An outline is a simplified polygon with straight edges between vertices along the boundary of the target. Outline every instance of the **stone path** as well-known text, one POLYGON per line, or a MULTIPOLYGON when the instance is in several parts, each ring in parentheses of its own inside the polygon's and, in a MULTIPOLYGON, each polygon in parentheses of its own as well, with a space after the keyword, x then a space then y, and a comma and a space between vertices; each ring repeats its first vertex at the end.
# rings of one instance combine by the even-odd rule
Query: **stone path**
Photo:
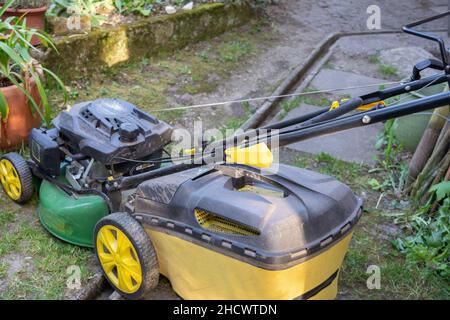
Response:
MULTIPOLYGON (((376 163, 375 158, 379 153, 375 148, 378 133, 382 131, 383 124, 377 124, 375 125, 362 128, 357 128, 341 132, 326 136, 319 137, 296 143, 289 146, 289 148, 299 151, 315 154, 327 153, 338 159, 355 163, 363 163, 369 165, 373 165, 376 163)), ((317 110, 317 107, 304 104, 299 107, 291 111, 285 119, 298 116, 317 110)))
MULTIPOLYGON (((355 163, 361 163, 373 166, 376 162, 376 158, 380 153, 375 147, 377 136, 383 129, 383 124, 377 124, 367 127, 353 129, 296 143, 287 147, 298 151, 305 152, 314 154, 327 153, 338 159, 355 163)), ((322 69, 311 82, 311 87, 318 90, 325 90, 383 83, 386 80, 359 75, 351 72, 329 69, 322 69)), ((284 119, 290 119, 317 110, 317 106, 308 105, 303 103, 300 106, 290 111, 284 119)), ((357 97, 379 88, 375 86, 370 88, 363 88, 344 90, 337 93, 340 96, 346 96, 357 97)))
MULTIPOLYGON (((387 82, 386 80, 370 77, 353 73, 339 70, 327 69, 322 69, 312 81, 311 84, 312 87, 318 90, 327 90, 339 88, 344 88, 378 84, 387 82)), ((357 97, 379 89, 378 86, 372 86, 374 87, 351 89, 336 92, 337 95, 344 96, 357 97)))
MULTIPOLYGON (((425 48, 413 45, 414 38, 403 38, 396 35, 386 35, 370 37, 348 37, 340 39, 335 47, 330 63, 315 76, 310 84, 309 89, 316 90, 325 90, 370 85, 376 86, 365 88, 356 88, 324 94, 329 100, 336 100, 343 96, 357 97, 379 89, 378 84, 392 81, 392 77, 397 80, 409 78, 414 64, 427 58, 431 58, 434 56, 427 50, 434 49, 433 43, 426 43, 425 48), (393 67, 396 71, 396 75, 391 75, 390 80, 381 79, 377 70, 381 64, 393 67), (375 57, 371 63, 370 56, 375 57), (360 46, 364 42, 364 49, 360 46)), ((342 160, 355 163, 362 163, 373 167, 380 153, 375 147, 379 135, 383 130, 383 124, 379 123, 361 128, 357 128, 292 144, 288 148, 298 151, 316 154, 325 153, 342 160)), ((294 118, 312 111, 316 110, 316 106, 302 104, 297 108, 291 110, 284 119, 294 118)), ((424 75, 430 75, 437 71, 427 71, 424 75)))

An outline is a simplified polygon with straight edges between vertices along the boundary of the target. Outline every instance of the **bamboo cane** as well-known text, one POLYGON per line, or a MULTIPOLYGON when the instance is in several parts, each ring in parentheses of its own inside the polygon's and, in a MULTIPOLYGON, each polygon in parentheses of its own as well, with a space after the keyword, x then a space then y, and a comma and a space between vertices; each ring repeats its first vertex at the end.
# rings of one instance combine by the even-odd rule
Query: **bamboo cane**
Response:
POLYGON ((426 188, 420 196, 421 200, 420 201, 422 204, 428 201, 431 196, 431 195, 427 190, 432 186, 442 181, 450 165, 450 150, 449 150, 440 163, 438 167, 434 172, 432 181, 429 187, 427 185, 426 188))
POLYGON ((433 152, 425 165, 423 169, 412 186, 411 191, 411 195, 416 198, 417 193, 420 188, 422 184, 428 177, 433 168, 438 164, 447 152, 449 147, 450 141, 450 127, 445 133, 439 144, 435 147, 433 152))
POLYGON ((446 123, 445 118, 449 115, 450 111, 450 106, 445 106, 434 110, 433 114, 430 119, 426 129, 420 141, 412 158, 409 166, 408 177, 406 185, 412 184, 424 167, 428 159, 432 153, 438 139, 443 128, 446 123))

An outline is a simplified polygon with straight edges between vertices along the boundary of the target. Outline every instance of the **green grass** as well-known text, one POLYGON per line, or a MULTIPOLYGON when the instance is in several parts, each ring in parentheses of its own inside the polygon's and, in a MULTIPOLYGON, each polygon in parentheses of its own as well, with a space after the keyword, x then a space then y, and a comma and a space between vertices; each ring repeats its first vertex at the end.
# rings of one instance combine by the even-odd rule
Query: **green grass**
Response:
POLYGON ((4 261, 0 261, 0 279, 1 279, 5 278, 7 274, 7 270, 9 269, 9 265, 8 263, 4 261))
POLYGON ((7 200, 1 199, 2 209, 0 216, 0 277, 4 283, 0 292, 0 299, 60 299, 64 297, 67 278, 66 269, 71 265, 78 265, 81 270, 81 277, 82 285, 86 284, 87 279, 93 274, 93 251, 65 243, 51 236, 41 225, 35 213, 27 210, 33 210, 32 205, 27 205, 26 210, 10 209, 11 203, 7 200), (15 263, 20 268, 10 275, 6 275, 9 267, 8 259, 16 259, 15 263))
POLYGON ((300 96, 287 100, 285 100, 281 102, 282 112, 279 117, 281 119, 285 117, 290 111, 298 107, 299 107, 302 102, 303 101, 301 96, 300 96))
MULTIPOLYGON (((151 113, 156 109, 168 109, 172 107, 184 106, 188 103, 179 103, 178 100, 184 101, 195 95, 214 92, 230 77, 245 63, 258 53, 261 48, 270 46, 274 31, 269 28, 259 26, 256 30, 250 26, 228 32, 214 39, 196 44, 170 54, 152 58, 146 57, 138 61, 131 61, 118 66, 90 76, 82 76, 66 85, 70 86, 69 106, 81 101, 87 101, 107 97, 124 99, 151 113)), ((158 118, 174 124, 187 112, 200 114, 200 110, 196 111, 175 110, 155 113, 158 118)), ((56 89, 51 91, 50 100, 53 106, 62 106, 61 94, 56 89)), ((224 118, 217 126, 224 125, 229 120, 224 118)), ((54 109, 53 117, 61 111, 58 107, 54 109)))
POLYGON ((350 292, 352 298, 357 299, 449 299, 450 297, 448 285, 438 276, 417 265, 408 263, 405 257, 398 252, 392 245, 390 241, 378 239, 374 234, 378 224, 385 223, 391 223, 390 219, 383 217, 381 212, 369 213, 365 212, 356 228, 355 232, 343 265, 341 273, 341 285, 350 292), (366 282, 369 275, 366 272, 368 266, 375 265, 380 267, 381 283, 381 290, 371 290, 367 288, 366 282))
POLYGON ((373 55, 369 55, 368 58, 369 62, 375 64, 380 64, 380 59, 378 54, 371 54, 373 55))
POLYGON ((380 75, 385 78, 393 78, 398 77, 398 73, 397 69, 393 66, 385 64, 379 64, 377 70, 380 75))
MULTIPOLYGON (((312 95, 304 95, 298 96, 285 100, 280 103, 282 110, 278 117, 281 121, 290 111, 298 107, 303 103, 306 104, 320 107, 324 107, 331 106, 332 102, 331 100, 325 97, 319 97, 321 96, 310 94, 312 95)), ((317 91, 313 88, 309 88, 306 92, 317 91)))
POLYGON ((314 170, 323 174, 330 175, 347 184, 356 190, 364 190, 367 186, 367 176, 368 168, 358 164, 349 163, 335 158, 326 153, 322 153, 315 156, 298 156, 294 163, 296 166, 304 168, 313 168, 314 170))
POLYGON ((323 153, 316 156, 299 156, 294 160, 294 165, 330 175, 347 184, 358 195, 365 194, 365 210, 360 221, 356 227, 353 237, 340 274, 340 292, 348 298, 355 299, 450 299, 450 289, 448 284, 440 277, 423 266, 408 262, 405 256, 396 249, 391 242, 395 240, 393 235, 383 234, 379 227, 384 224, 393 225, 393 221, 390 215, 393 209, 381 206, 375 208, 381 193, 373 190, 368 185, 368 181, 372 178, 380 178, 367 167, 338 160, 327 154, 323 153), (366 272, 369 265, 376 265, 380 267, 381 277, 381 290, 368 289, 366 283, 369 276, 366 272))
POLYGON ((248 41, 244 40, 236 40, 219 46, 219 55, 221 60, 225 62, 237 62, 254 52, 254 48, 248 41))
POLYGON ((244 115, 240 117, 232 117, 228 118, 225 124, 221 129, 222 138, 225 138, 231 134, 226 135, 231 131, 234 133, 234 132, 242 126, 250 117, 252 112, 250 104, 248 102, 244 102, 242 105, 243 111, 244 111, 244 115))
POLYGON ((9 211, 2 211, 4 210, 0 211, 0 226, 4 225, 13 221, 14 221, 14 216, 15 216, 13 212, 9 211))
POLYGON ((162 112, 158 112, 156 113, 159 119, 161 119, 167 122, 172 124, 175 123, 180 120, 184 113, 184 110, 180 109, 175 109, 177 110, 169 110, 162 112))
POLYGON ((336 68, 334 64, 331 62, 329 61, 328 60, 324 66, 325 69, 334 69, 336 68))

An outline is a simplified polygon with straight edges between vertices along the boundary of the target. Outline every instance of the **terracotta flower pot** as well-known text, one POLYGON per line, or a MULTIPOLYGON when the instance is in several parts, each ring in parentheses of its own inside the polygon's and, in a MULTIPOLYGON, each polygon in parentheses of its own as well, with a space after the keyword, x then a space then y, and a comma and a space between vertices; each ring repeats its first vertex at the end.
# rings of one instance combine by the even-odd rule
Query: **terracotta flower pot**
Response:
MULTIPOLYGON (((9 106, 9 113, 6 123, 1 120, 0 131, 0 150, 8 151, 19 148, 27 139, 32 128, 36 128, 40 126, 42 121, 40 116, 28 102, 28 99, 20 89, 14 85, 1 88, 0 89, 5 96, 9 106)), ((30 81, 30 95, 33 97, 36 104, 41 105, 41 99, 36 85, 34 81, 30 81)))
MULTIPOLYGON (((45 30, 45 14, 47 10, 47 6, 37 8, 11 9, 7 9, 5 13, 3 14, 1 18, 4 19, 8 17, 14 16, 19 17, 25 15, 26 21, 26 25, 30 28, 41 30, 45 30)), ((34 36, 31 41, 32 45, 37 45, 41 43, 40 39, 34 36)))

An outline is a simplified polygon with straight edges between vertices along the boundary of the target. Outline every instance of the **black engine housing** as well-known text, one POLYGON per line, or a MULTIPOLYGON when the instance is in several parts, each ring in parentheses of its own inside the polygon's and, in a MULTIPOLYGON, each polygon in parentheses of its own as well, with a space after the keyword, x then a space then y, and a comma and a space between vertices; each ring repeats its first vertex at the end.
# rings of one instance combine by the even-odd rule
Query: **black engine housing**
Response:
POLYGON ((131 103, 118 99, 98 99, 98 100, 76 104, 68 111, 64 111, 53 120, 53 125, 58 129, 60 137, 69 147, 72 152, 86 155, 106 165, 126 162, 120 158, 137 159, 143 159, 162 149, 171 140, 172 128, 166 123, 140 110, 131 103))

